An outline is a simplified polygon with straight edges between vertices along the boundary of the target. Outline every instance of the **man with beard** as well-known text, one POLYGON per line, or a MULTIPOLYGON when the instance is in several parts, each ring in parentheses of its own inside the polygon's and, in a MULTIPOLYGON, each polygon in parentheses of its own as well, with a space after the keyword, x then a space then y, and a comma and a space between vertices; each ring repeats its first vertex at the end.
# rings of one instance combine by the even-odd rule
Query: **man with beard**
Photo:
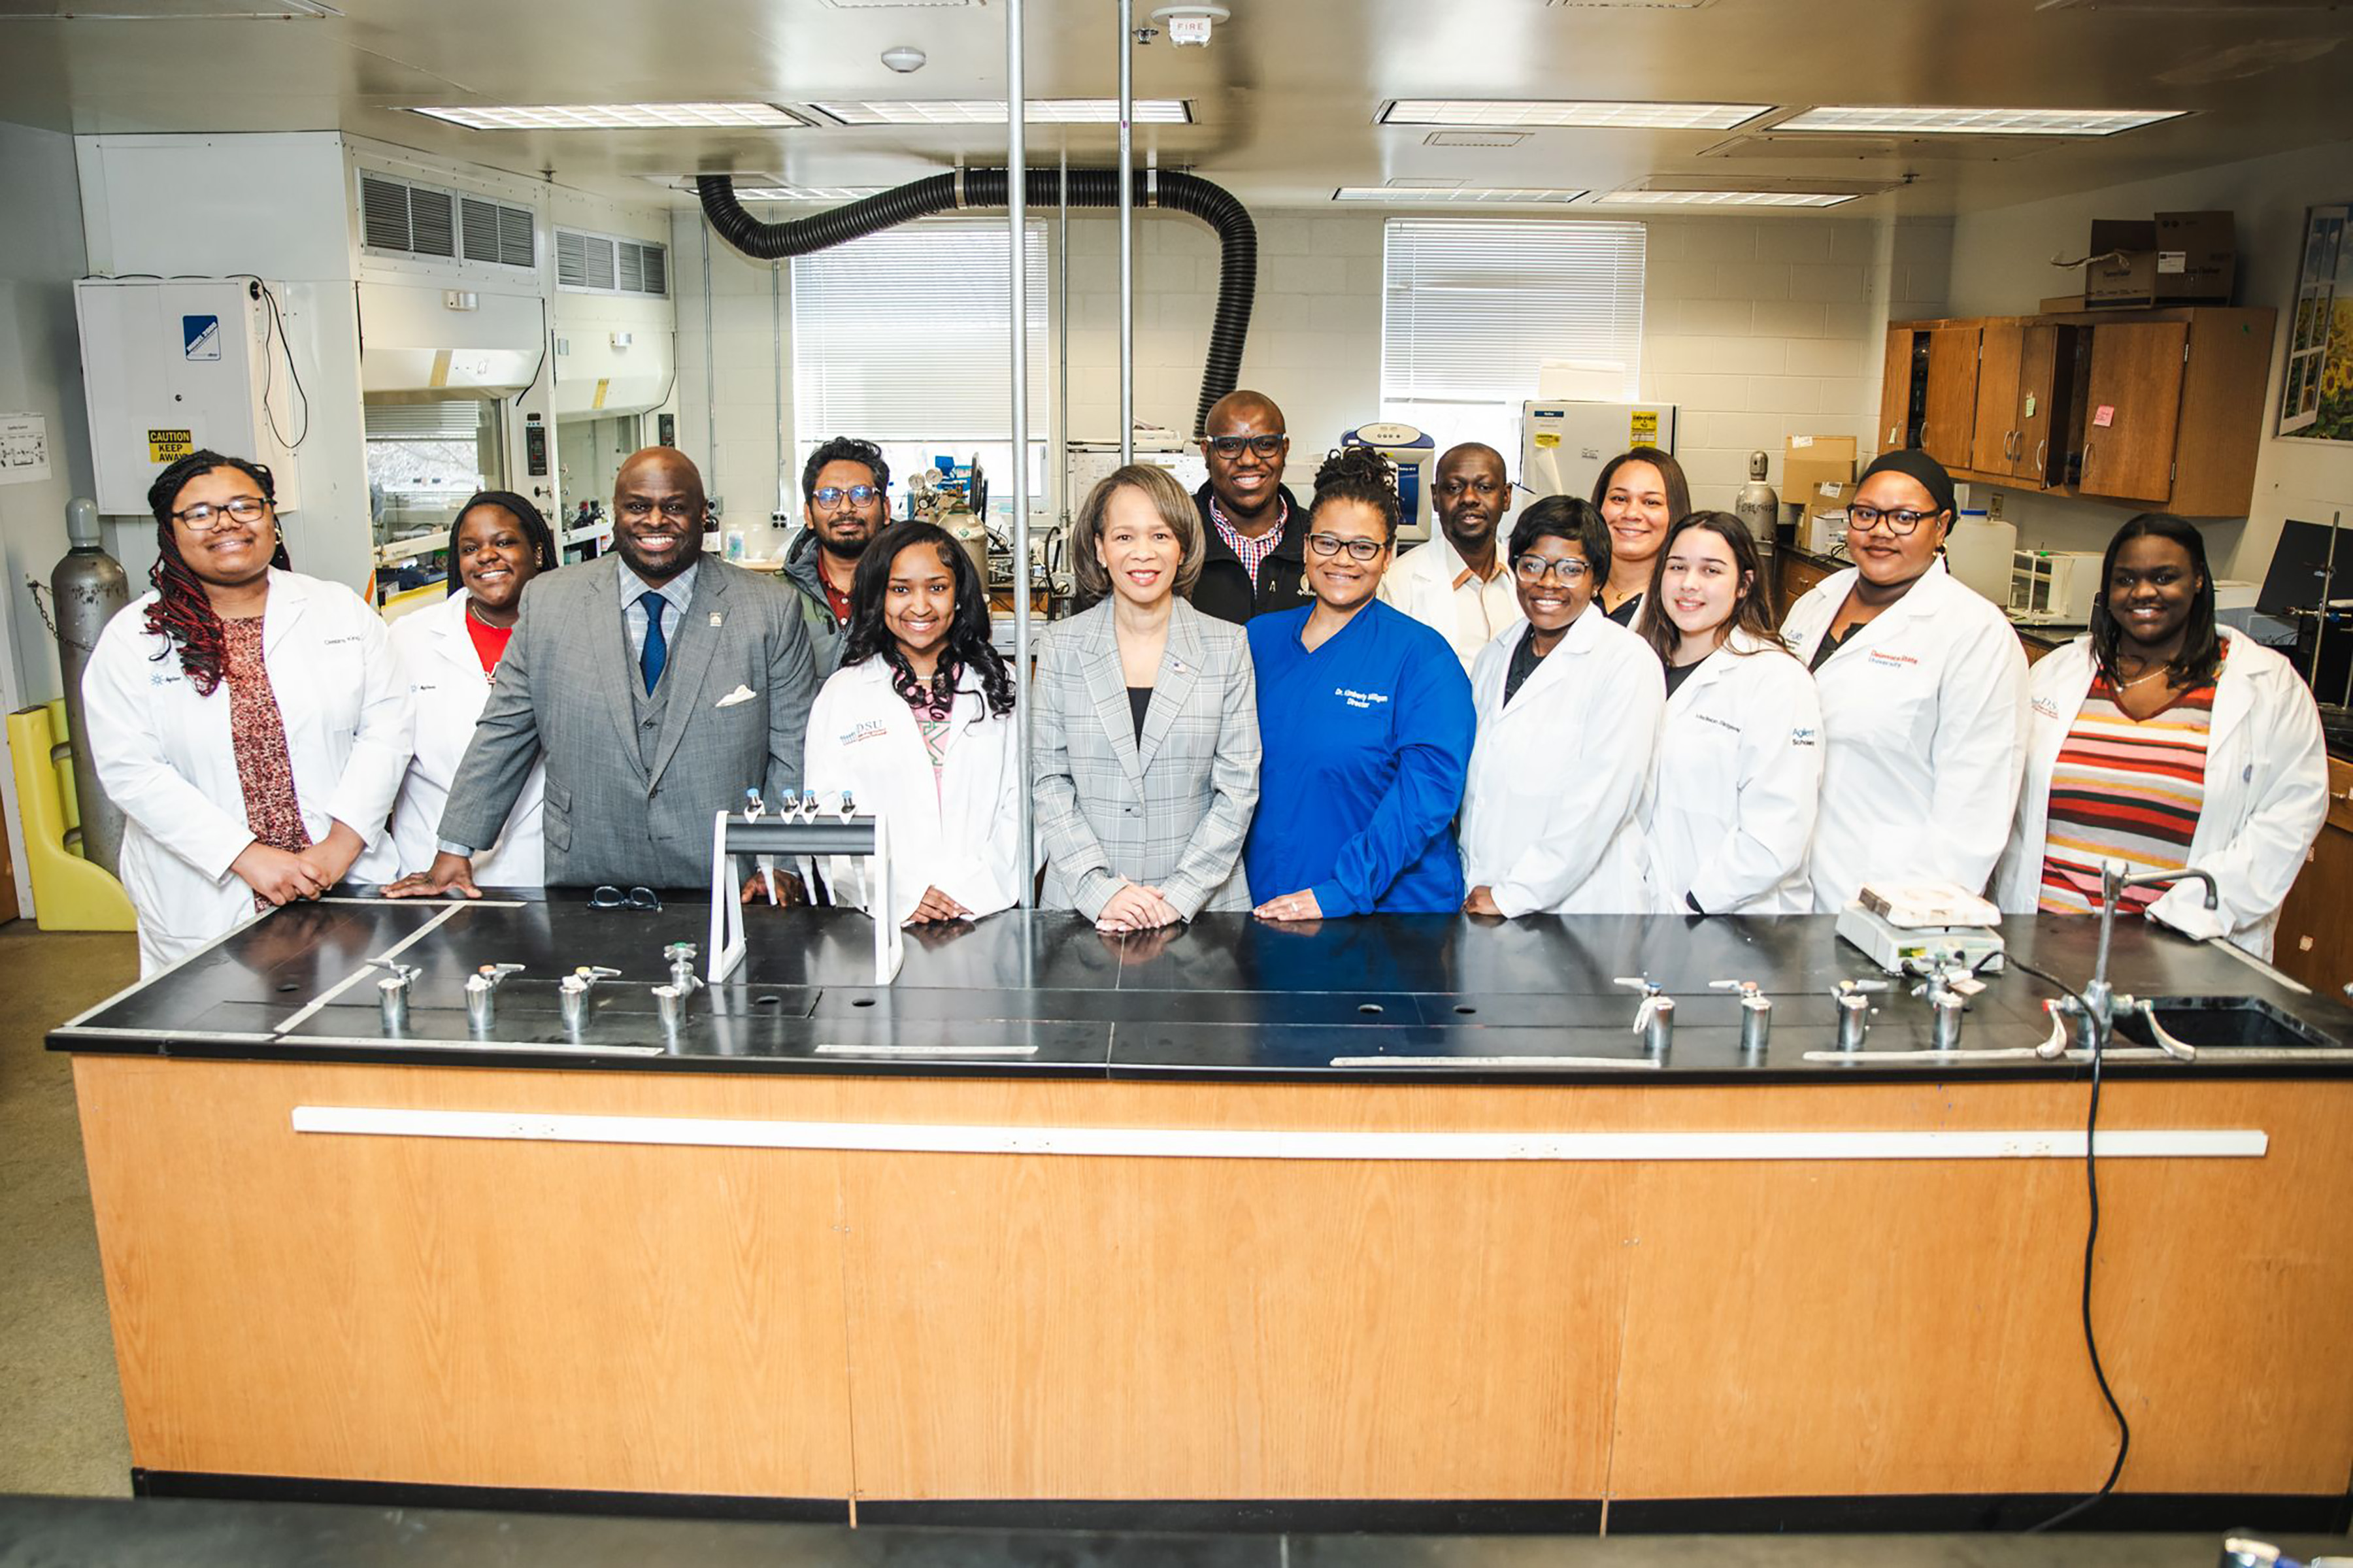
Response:
POLYGON ((1511 509, 1512 494, 1502 455, 1484 444, 1466 443, 1450 448, 1438 462, 1431 502, 1440 528, 1435 539, 1405 553, 1381 580, 1379 597, 1441 633, 1469 669, 1478 651, 1520 616, 1513 578, 1498 550, 1499 524, 1511 509))
POLYGON ((855 570, 869 542, 881 528, 886 517, 889 467, 879 447, 868 441, 838 437, 817 448, 806 462, 802 477, 805 528, 787 553, 783 574, 798 590, 820 683, 837 669, 850 616, 849 592, 855 570))
POLYGON ((545 756, 543 836, 547 885, 692 888, 709 883, 713 813, 740 807, 751 789, 776 804, 799 789, 807 716, 817 688, 807 632, 793 594, 762 575, 702 555, 707 505, 700 471, 678 450, 656 446, 633 454, 616 477, 613 511, 616 554, 541 575, 525 585, 520 616, 450 790, 433 866, 386 889, 395 898, 457 892, 478 898, 468 857, 497 839, 535 757, 545 756))

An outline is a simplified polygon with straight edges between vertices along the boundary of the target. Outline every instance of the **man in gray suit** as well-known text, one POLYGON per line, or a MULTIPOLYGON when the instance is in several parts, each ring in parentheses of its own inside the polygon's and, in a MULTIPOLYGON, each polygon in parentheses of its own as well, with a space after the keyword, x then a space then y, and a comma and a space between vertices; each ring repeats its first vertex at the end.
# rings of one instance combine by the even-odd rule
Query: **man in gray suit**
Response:
POLYGON ((449 795, 434 865, 387 888, 393 898, 458 891, 477 898, 469 856, 496 840, 536 756, 545 756, 543 821, 548 885, 691 888, 709 882, 713 813, 742 806, 747 789, 760 788, 772 803, 799 787, 806 721, 817 685, 806 628, 793 594, 760 574, 701 556, 706 501, 697 468, 674 449, 650 447, 629 458, 615 479, 613 560, 595 560, 533 579, 449 795))

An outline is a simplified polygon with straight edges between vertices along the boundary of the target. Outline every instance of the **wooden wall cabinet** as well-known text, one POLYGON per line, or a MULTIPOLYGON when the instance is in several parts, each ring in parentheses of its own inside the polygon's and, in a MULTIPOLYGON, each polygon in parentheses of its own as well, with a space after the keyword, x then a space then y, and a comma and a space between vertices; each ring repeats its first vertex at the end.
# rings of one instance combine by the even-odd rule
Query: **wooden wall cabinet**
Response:
POLYGON ((2274 319, 2269 310, 2179 308, 2022 318, 1988 318, 1895 323, 1888 331, 1880 447, 1917 447, 1961 479, 2160 508, 2197 518, 2242 516, 2250 510, 2255 461, 2261 439, 2274 319))

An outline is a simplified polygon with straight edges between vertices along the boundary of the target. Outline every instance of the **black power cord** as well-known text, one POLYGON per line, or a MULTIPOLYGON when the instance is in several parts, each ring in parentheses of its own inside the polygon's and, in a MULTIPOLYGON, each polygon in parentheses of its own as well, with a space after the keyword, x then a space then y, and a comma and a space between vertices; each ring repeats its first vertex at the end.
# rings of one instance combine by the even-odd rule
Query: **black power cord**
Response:
MULTIPOLYGON (((2099 1390, 2119 1430, 2118 1447, 2110 1470, 2099 1489, 2027 1530, 2026 1534, 2049 1531, 2091 1510, 2113 1492, 2126 1462, 2131 1441, 2130 1425, 2105 1375, 2091 1313, 2095 1252, 2100 1223, 2100 1210, 2094 1142, 2101 1095, 2105 1031, 2094 1028, 2091 1051, 2090 1097, 2086 1125, 2085 1172, 2089 1215, 2082 1270, 2081 1315, 2085 1346, 2099 1390)), ((2051 974, 2012 957, 2009 963, 2063 992, 2090 1016, 2080 993, 2051 974)))

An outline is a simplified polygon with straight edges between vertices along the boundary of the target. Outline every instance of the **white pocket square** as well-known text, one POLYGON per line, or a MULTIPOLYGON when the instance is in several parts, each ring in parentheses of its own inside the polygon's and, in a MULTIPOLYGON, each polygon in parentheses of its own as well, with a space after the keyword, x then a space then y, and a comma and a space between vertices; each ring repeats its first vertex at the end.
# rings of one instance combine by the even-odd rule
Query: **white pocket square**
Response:
POLYGON ((716 708, 723 709, 754 700, 757 694, 747 686, 740 684, 715 703, 716 708))

